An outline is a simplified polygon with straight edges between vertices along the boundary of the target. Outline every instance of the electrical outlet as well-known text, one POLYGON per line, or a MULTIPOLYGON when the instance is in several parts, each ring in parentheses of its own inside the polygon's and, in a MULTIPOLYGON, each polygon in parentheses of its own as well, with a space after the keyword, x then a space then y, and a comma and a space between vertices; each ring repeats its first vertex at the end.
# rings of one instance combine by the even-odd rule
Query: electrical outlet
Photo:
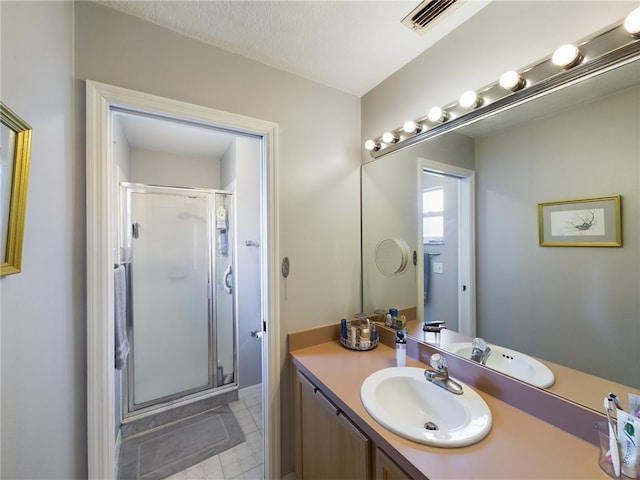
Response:
POLYGON ((443 263, 439 262, 434 262, 433 265, 433 273, 443 274, 443 263))

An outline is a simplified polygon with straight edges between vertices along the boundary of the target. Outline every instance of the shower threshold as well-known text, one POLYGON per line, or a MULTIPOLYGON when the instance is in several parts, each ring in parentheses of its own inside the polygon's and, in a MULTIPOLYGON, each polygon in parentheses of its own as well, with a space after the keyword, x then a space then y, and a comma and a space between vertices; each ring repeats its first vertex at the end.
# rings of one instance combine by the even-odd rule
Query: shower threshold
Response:
POLYGON ((149 430, 189 417, 238 400, 238 387, 236 383, 228 386, 216 388, 215 391, 190 395, 183 398, 130 413, 121 421, 121 435, 123 439, 140 433, 149 430))

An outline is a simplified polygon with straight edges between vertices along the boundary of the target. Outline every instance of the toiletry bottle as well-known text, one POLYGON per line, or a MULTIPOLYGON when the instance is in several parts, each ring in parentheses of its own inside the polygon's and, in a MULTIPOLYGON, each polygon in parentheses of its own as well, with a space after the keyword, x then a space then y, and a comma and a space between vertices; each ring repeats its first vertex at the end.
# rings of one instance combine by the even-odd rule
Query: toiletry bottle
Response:
POLYGON ((366 349, 371 347, 371 331, 370 327, 366 326, 364 326, 360 328, 360 348, 366 349))
POLYGON ((347 322, 345 318, 344 318, 342 319, 341 320, 341 336, 343 339, 347 339, 347 322))
POLYGON ((386 316, 385 325, 389 327, 392 327, 393 325, 393 319, 391 315, 391 314, 388 313, 386 316))
POLYGON ((402 367, 406 366, 406 340, 403 332, 398 332, 396 336, 396 362, 398 367, 402 367))

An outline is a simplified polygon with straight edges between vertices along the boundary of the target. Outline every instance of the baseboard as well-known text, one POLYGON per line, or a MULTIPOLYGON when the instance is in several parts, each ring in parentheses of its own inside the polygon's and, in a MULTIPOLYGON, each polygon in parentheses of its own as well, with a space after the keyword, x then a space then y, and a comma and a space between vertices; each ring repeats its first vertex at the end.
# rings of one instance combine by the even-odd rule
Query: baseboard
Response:
POLYGON ((241 400, 244 398, 251 396, 260 395, 262 392, 262 385, 263 384, 260 383, 253 385, 239 389, 238 394, 239 399, 241 400))
POLYGON ((116 476, 119 471, 120 452, 120 448, 122 440, 122 436, 121 431, 122 430, 118 429, 116 437, 115 446, 115 468, 116 476))

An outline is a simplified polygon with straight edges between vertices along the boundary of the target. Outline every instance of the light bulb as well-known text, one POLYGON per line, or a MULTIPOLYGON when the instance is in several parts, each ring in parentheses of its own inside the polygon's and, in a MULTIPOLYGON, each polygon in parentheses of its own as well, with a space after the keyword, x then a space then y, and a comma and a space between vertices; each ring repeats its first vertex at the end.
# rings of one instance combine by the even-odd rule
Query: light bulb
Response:
POLYGON ((364 145, 366 150, 370 151, 376 151, 380 149, 380 145, 374 141, 372 140, 367 140, 364 145))
POLYGON ((628 14, 624 22, 624 28, 634 37, 640 37, 640 6, 628 14))
POLYGON ((433 122, 443 122, 447 120, 448 116, 447 112, 442 109, 443 108, 437 107, 432 107, 429 111, 427 115, 428 119, 433 122))
POLYGON ((403 126, 403 129, 405 133, 410 134, 414 134, 419 133, 422 129, 422 127, 417 123, 414 121, 410 120, 406 122, 405 122, 403 126))
POLYGON ((499 83, 501 87, 508 90, 515 91, 519 90, 525 86, 526 82, 522 76, 517 72, 512 70, 504 73, 500 78, 499 83))
POLYGON ((473 91, 467 91, 460 96, 459 102, 462 107, 467 108, 475 108, 479 106, 481 102, 481 98, 473 91))
POLYGON ((583 58, 581 53, 575 45, 567 44, 557 48, 552 57, 552 62, 556 65, 560 66, 566 69, 570 68, 578 64, 583 58))
POLYGON ((398 141, 398 136, 391 132, 385 132, 382 137, 383 141, 384 142, 388 144, 395 143, 398 141))

